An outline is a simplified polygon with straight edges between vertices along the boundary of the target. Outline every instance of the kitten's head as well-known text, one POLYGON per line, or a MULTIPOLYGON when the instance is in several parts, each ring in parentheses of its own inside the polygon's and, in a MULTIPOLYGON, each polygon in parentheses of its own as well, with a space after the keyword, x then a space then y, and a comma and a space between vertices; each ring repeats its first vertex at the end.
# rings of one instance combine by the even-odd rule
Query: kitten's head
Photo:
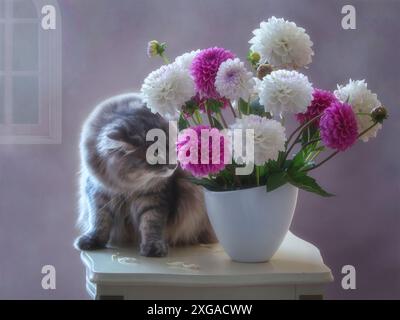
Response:
POLYGON ((124 189, 131 190, 136 189, 145 190, 154 186, 171 176, 172 176, 177 166, 176 164, 168 165, 168 152, 169 148, 168 137, 168 123, 159 116, 154 114, 147 110, 142 109, 134 114, 123 114, 114 121, 105 126, 100 134, 97 146, 99 153, 105 161, 105 170, 108 177, 114 186, 124 189), (152 129, 160 129, 164 131, 166 138, 166 152, 157 153, 148 148, 155 142, 153 141, 146 141, 146 133, 152 129), (151 164, 150 156, 157 157, 165 157, 166 164, 151 164))

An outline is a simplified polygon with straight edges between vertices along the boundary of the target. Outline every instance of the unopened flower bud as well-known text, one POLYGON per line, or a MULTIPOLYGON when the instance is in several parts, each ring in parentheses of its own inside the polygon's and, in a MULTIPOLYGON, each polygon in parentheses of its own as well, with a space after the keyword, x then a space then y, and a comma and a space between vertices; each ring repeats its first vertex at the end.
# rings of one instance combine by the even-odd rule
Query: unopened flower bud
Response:
POLYGON ((257 52, 250 52, 248 56, 249 61, 254 65, 255 65, 259 62, 261 57, 260 58, 260 54, 257 52))
POLYGON ((388 113, 386 108, 382 106, 381 106, 374 108, 371 112, 371 116, 373 120, 379 123, 383 123, 384 120, 388 118, 388 113))
POLYGON ((148 42, 147 51, 147 55, 150 57, 154 57, 158 55, 160 55, 160 56, 164 53, 166 46, 166 44, 164 43, 160 43, 156 40, 151 40, 153 41, 148 42))
POLYGON ((153 40, 149 42, 148 41, 147 50, 147 54, 149 57, 153 57, 157 55, 157 48, 159 44, 157 40, 153 40))
POLYGON ((271 73, 273 70, 272 66, 269 64, 262 64, 258 67, 257 72, 257 78, 261 80, 267 75, 271 73))

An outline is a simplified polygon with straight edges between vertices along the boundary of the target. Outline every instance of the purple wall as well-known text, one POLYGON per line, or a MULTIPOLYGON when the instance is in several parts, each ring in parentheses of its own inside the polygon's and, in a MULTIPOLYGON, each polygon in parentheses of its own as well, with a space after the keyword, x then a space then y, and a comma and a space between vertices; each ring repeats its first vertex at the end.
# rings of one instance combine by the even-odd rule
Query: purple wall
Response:
POLYGON ((169 43, 168 54, 174 56, 188 50, 218 45, 233 50, 244 59, 252 31, 261 21, 272 15, 285 17, 306 28, 314 43, 315 59, 306 72, 316 87, 334 89, 337 83, 345 83, 350 79, 367 79, 369 86, 389 109, 391 116, 377 138, 367 144, 359 143, 354 148, 323 167, 315 175, 321 184, 338 196, 328 199, 301 192, 292 227, 294 233, 318 246, 327 265, 331 268, 337 280, 328 287, 327 298, 336 299, 367 298, 400 298, 400 237, 399 233, 400 159, 399 139, 400 133, 399 89, 400 23, 398 16, 400 9, 400 1, 351 1, 357 11, 357 30, 341 30, 341 8, 347 1, 218 0, 192 1, 178 0, 162 1, 60 0, 63 29, 63 143, 59 145, 0 146, 0 298, 86 298, 84 271, 77 252, 71 246, 76 233, 74 228, 78 163, 77 145, 81 124, 94 105, 106 97, 139 88, 144 77, 161 62, 146 58, 145 49, 147 41, 155 38, 169 43), (341 267, 346 264, 355 265, 357 272, 357 291, 343 291, 340 285, 341 267), (55 265, 57 272, 57 289, 52 291, 41 290, 41 267, 46 264, 55 265))

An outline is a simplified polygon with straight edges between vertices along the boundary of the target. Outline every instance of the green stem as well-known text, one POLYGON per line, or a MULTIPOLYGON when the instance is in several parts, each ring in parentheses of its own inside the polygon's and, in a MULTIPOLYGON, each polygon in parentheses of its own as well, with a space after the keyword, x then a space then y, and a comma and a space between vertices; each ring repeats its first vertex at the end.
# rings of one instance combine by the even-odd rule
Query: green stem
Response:
POLYGON ((378 124, 378 122, 374 122, 371 126, 366 129, 359 134, 358 137, 359 138, 371 129, 378 124))
MULTIPOLYGON (((338 150, 334 152, 318 164, 309 169, 305 170, 307 172, 315 169, 319 167, 325 163, 336 155, 341 151, 338 150)), ((379 123, 378 122, 374 122, 374 124, 373 124, 369 127, 360 133, 357 138, 358 139, 370 130, 375 126, 379 123)))
POLYGON ((202 119, 200 114, 198 110, 196 109, 194 112, 194 114, 197 120, 198 124, 201 124, 202 123, 202 119))
POLYGON ((242 119, 242 113, 240 109, 240 107, 238 107, 238 110, 239 118, 242 119))
POLYGON ((232 113, 235 119, 236 117, 237 119, 236 113, 232 105, 231 101, 229 101, 229 106, 232 113))
POLYGON ((217 114, 220 120, 223 124, 225 128, 228 128, 227 122, 225 120, 221 112, 219 111, 217 114))
POLYGON ((301 151, 307 146, 316 142, 320 141, 321 139, 322 138, 318 138, 311 140, 306 143, 302 145, 302 149, 299 151, 301 151))
MULTIPOLYGON (((315 143, 319 143, 317 142, 321 141, 321 138, 318 138, 311 140, 306 143, 302 145, 301 149, 298 151, 301 152, 309 145, 315 143)), ((314 157, 319 154, 320 150, 319 152, 310 152, 307 156, 306 155, 305 162, 307 162, 311 160, 309 158, 311 154, 311 158, 314 156, 314 157), (312 155, 314 154, 312 153, 318 153, 315 155, 312 155)))
POLYGON ((213 121, 212 119, 210 110, 209 110, 207 105, 207 101, 205 101, 204 104, 205 109, 208 119, 209 123, 211 127, 214 127, 213 121))
POLYGON ((307 172, 315 169, 319 167, 328 161, 335 156, 341 151, 338 150, 334 152, 318 164, 309 169, 303 171, 307 172))
POLYGON ((371 116, 371 114, 369 113, 359 112, 355 114, 358 115, 363 115, 368 116, 366 115, 371 116))
POLYGON ((319 151, 315 151, 311 153, 306 157, 305 162, 313 161, 321 152, 321 150, 317 150, 319 151))
POLYGON ((300 134, 297 136, 299 137, 301 133, 304 129, 310 125, 316 120, 322 116, 322 113, 321 113, 307 122, 301 125, 295 130, 292 133, 289 137, 286 143, 288 145, 291 140, 298 131, 300 131, 300 134))
POLYGON ((291 151, 294 147, 298 141, 303 130, 301 130, 296 138, 289 148, 285 154, 284 158, 283 156, 283 162, 282 162, 283 164, 289 155, 291 151))
POLYGON ((298 132, 298 134, 295 139, 294 141, 285 154, 280 165, 284 164, 291 151, 298 141, 304 129, 308 128, 312 123, 320 117, 322 116, 322 113, 321 113, 304 124, 298 127, 290 136, 286 143, 286 147, 288 145, 292 138, 293 138, 294 134, 298 132))
POLYGON ((209 123, 211 127, 214 127, 214 122, 211 116, 211 112, 209 111, 207 111, 207 115, 209 123))
POLYGON ((163 60, 165 64, 170 64, 170 62, 168 58, 163 54, 160 54, 160 55, 163 60))
POLYGON ((280 115, 281 123, 282 126, 285 126, 285 117, 282 115, 280 115))
POLYGON ((195 125, 199 125, 200 124, 197 120, 194 114, 192 114, 191 118, 193 121, 195 125))
POLYGON ((258 187, 260 184, 260 167, 258 166, 256 166, 256 183, 258 187))

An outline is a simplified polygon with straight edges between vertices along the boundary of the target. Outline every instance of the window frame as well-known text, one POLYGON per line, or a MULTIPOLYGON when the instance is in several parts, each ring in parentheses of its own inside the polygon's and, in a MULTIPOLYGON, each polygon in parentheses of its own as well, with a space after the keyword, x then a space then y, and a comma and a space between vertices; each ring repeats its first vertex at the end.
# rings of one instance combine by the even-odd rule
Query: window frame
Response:
POLYGON ((4 68, 0 72, 4 81, 4 95, 3 100, 4 104, 3 117, 5 123, 0 124, 0 144, 57 144, 61 143, 61 133, 62 129, 61 116, 61 95, 62 91, 61 82, 62 78, 61 43, 61 22, 60 11, 56 0, 21 0, 24 1, 30 1, 36 9, 37 18, 15 18, 13 15, 13 0, 3 0, 7 11, 4 16, 0 21, 4 26, 4 56, 2 57, 4 64, 4 68), (12 83, 16 76, 36 76, 38 80, 38 124, 20 124, 12 123, 12 102, 13 96, 12 83), (36 23, 38 30, 38 59, 37 70, 15 71, 13 64, 12 47, 14 32, 14 25, 19 23, 36 23), (56 30, 44 30, 41 26, 41 8, 47 5, 51 5, 55 7, 56 11, 56 30))

